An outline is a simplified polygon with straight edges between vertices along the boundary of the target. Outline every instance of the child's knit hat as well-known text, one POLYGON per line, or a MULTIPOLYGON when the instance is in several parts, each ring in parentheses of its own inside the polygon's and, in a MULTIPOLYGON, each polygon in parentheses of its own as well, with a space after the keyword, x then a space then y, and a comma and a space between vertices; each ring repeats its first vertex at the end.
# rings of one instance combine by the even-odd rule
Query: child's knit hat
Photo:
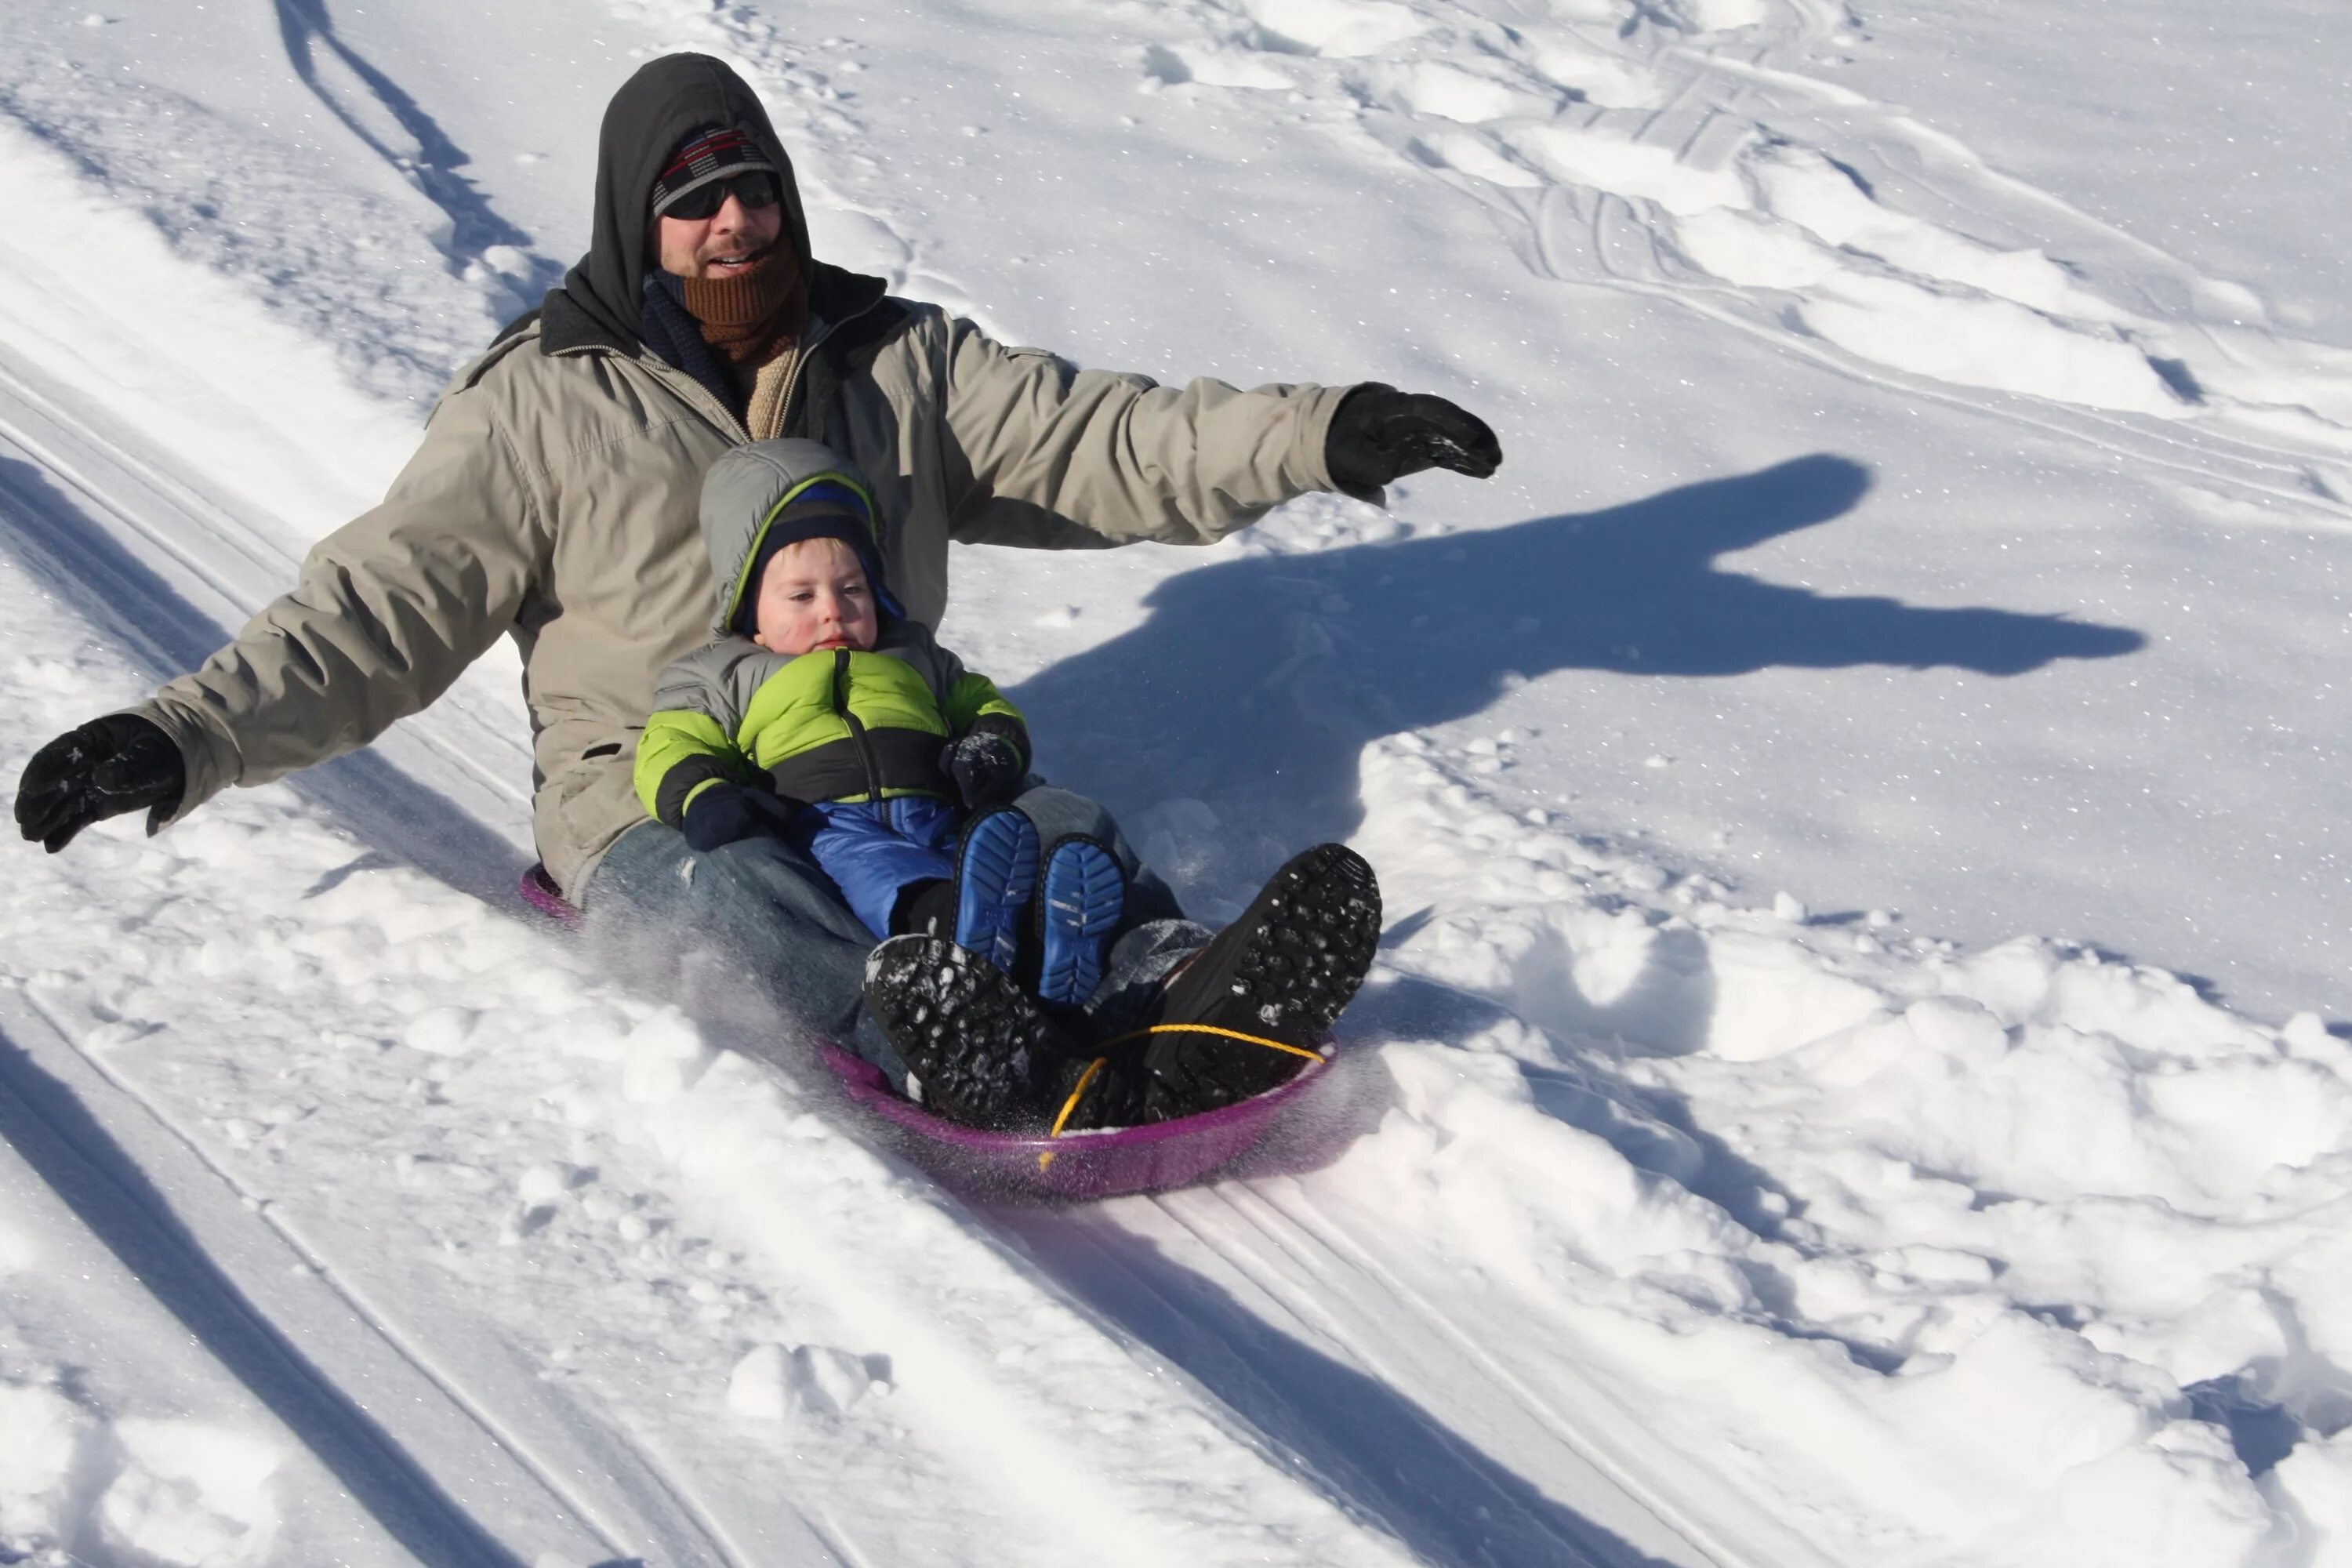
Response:
POLYGON ((836 538, 850 545, 864 567, 880 616, 886 619, 904 618, 904 611, 888 588, 869 483, 851 460, 819 442, 786 438, 738 447, 722 457, 706 475, 700 503, 701 522, 719 589, 716 634, 749 636, 754 629, 759 577, 775 553, 794 543, 815 538, 836 538))
POLYGON ((850 546, 863 566, 878 610, 885 617, 897 618, 902 614, 887 587, 870 520, 870 505, 863 494, 843 482, 821 481, 796 494, 769 526, 757 546, 745 579, 744 591, 737 611, 735 630, 747 637, 755 631, 758 584, 770 560, 790 545, 818 538, 837 538, 850 546))

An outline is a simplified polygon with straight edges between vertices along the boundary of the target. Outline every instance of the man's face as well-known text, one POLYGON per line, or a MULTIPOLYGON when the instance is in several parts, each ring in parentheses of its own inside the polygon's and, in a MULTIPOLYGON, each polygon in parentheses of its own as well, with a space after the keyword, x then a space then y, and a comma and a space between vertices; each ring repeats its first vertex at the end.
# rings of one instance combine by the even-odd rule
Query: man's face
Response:
POLYGON ((855 551, 842 540, 827 537, 802 541, 780 549, 765 564, 757 592, 753 641, 772 651, 793 657, 822 648, 845 647, 870 651, 877 638, 878 624, 874 597, 864 569, 855 551))
POLYGON ((741 274, 778 241, 784 212, 780 201, 749 208, 731 191, 714 216, 698 221, 664 215, 655 219, 657 259, 662 270, 688 279, 728 279, 741 274))

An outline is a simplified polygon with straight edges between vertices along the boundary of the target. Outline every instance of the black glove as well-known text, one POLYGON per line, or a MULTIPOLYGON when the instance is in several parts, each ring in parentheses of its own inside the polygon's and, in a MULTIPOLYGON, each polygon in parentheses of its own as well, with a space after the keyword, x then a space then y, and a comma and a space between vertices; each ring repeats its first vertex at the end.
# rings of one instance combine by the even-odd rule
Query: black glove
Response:
POLYGON ((1023 749, 1006 731, 989 724, 985 718, 971 731, 950 743, 941 752, 940 770, 952 780, 967 811, 1004 803, 1017 794, 1027 766, 1023 749))
POLYGON ((762 788, 725 782, 715 784, 695 795, 682 815, 680 828, 693 850, 705 853, 758 835, 782 836, 796 804, 762 788))
POLYGON ((1342 491, 1364 500, 1399 478, 1437 466, 1480 479, 1493 475, 1502 458, 1497 437, 1483 420, 1444 399, 1432 395, 1407 395, 1383 384, 1366 383, 1350 391, 1335 412, 1327 436, 1326 462, 1335 485, 1342 491))
POLYGON ((152 809, 148 832, 155 833, 177 807, 185 788, 185 767, 177 744, 152 721, 130 714, 111 714, 90 721, 47 743, 26 763, 15 804, 16 819, 25 839, 41 841, 50 854, 63 849, 79 831, 95 822, 142 809, 152 809))

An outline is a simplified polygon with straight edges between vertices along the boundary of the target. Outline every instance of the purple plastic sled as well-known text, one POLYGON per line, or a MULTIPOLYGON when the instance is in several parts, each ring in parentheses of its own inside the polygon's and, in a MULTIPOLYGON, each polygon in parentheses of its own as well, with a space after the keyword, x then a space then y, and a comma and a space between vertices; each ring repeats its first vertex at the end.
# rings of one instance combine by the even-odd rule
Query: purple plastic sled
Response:
POLYGON ((1327 1069, 1327 1063, 1312 1063, 1286 1083, 1245 1100, 1208 1112, 1144 1126, 1066 1133, 1060 1137, 984 1131, 938 1118, 893 1091, 879 1068, 828 1042, 819 1042, 822 1059, 845 1083, 851 1099, 912 1136, 905 1141, 909 1156, 955 1184, 1035 1196, 1090 1199, 1164 1189, 1196 1182, 1251 1150, 1327 1069))
MULTIPOLYGON (((1206 1113, 1144 1126, 1046 1136, 985 1131, 935 1117, 893 1090, 880 1069, 831 1042, 818 1041, 820 1059, 841 1081, 851 1100, 905 1135, 900 1144, 916 1163, 959 1185, 1024 1195, 1088 1199, 1165 1189, 1196 1182, 1250 1151, 1327 1071, 1328 1062, 1311 1063, 1288 1081, 1252 1098, 1206 1113)), ((535 863, 520 879, 520 895, 535 911, 567 927, 576 927, 581 918, 542 868, 535 863)))

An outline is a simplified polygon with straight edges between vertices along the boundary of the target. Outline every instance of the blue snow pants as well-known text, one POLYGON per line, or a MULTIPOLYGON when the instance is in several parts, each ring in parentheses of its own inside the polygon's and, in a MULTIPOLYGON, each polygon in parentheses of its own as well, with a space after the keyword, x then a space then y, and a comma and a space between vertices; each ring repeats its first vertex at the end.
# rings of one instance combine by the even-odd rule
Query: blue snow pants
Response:
MULTIPOLYGON (((656 994, 675 999, 722 1045, 790 1066, 807 1062, 806 1036, 829 1037, 873 1063, 903 1090, 906 1068, 862 1006, 863 964, 876 939, 806 848, 764 835, 698 855, 678 832, 648 818, 617 839, 579 891, 585 935, 612 969, 656 994)), ((1137 1005, 1181 959, 1209 940, 1207 929, 1185 918, 1167 882, 1142 865, 1103 806, 1033 777, 1013 804, 1036 824, 1042 844, 1083 832, 1108 847, 1129 879, 1125 913, 1113 936, 1104 980, 1087 1006, 1114 1017, 1137 1005)))
POLYGON ((889 936, 889 921, 901 889, 917 881, 950 879, 954 874, 954 852, 965 813, 953 804, 934 795, 903 795, 877 802, 849 801, 813 803, 793 813, 784 838, 808 855, 835 882, 845 900, 877 942, 889 936))

